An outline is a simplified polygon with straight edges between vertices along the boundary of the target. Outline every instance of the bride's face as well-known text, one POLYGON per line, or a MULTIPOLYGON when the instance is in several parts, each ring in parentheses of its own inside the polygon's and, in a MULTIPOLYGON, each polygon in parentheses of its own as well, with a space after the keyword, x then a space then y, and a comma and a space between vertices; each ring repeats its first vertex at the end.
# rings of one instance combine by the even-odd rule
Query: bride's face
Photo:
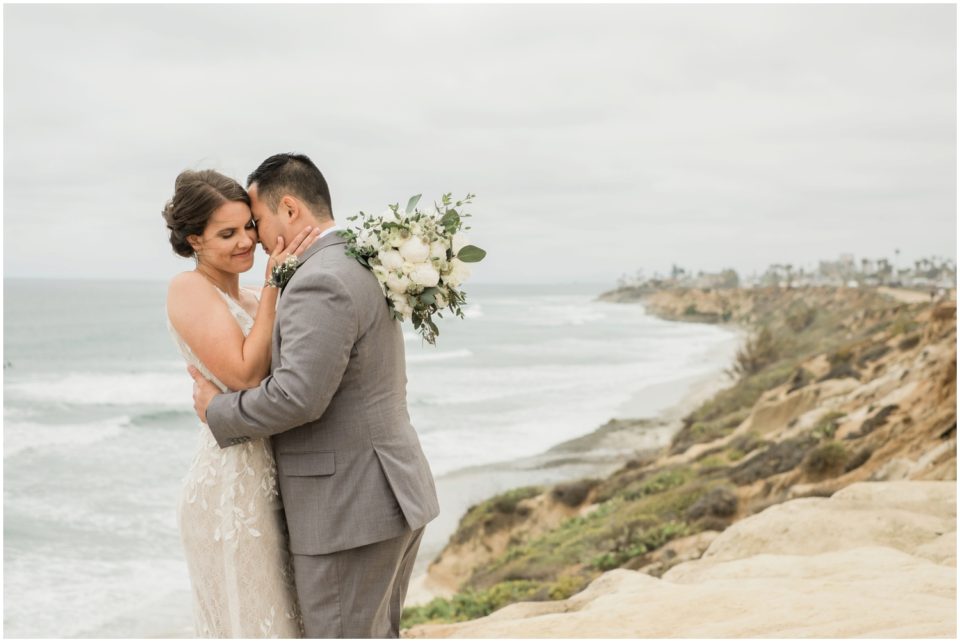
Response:
POLYGON ((254 261, 254 251, 258 242, 258 237, 250 209, 245 203, 231 201, 220 206, 213 214, 209 220, 202 236, 193 236, 189 239, 195 250, 200 262, 212 268, 231 273, 242 273, 252 268, 254 261))

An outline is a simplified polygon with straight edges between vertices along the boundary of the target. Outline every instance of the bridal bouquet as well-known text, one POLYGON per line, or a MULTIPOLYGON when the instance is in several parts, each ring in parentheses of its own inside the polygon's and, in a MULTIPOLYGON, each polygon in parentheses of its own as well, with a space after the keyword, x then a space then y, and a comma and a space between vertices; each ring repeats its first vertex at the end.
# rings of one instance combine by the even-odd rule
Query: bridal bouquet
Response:
POLYGON ((419 208, 420 194, 410 198, 405 209, 401 211, 398 204, 393 204, 380 216, 361 213, 347 220, 359 221, 357 228, 340 232, 347 241, 347 253, 372 270, 379 281, 395 318, 402 321, 411 320, 415 329, 431 344, 435 344, 439 332, 432 315, 442 318, 442 311, 448 310, 463 319, 462 306, 466 304, 466 293, 459 289, 470 273, 467 264, 478 262, 485 257, 486 251, 468 243, 464 230, 471 229, 462 222, 469 215, 461 210, 463 206, 472 202, 472 193, 454 203, 449 193, 443 195, 441 203, 428 208, 419 208))

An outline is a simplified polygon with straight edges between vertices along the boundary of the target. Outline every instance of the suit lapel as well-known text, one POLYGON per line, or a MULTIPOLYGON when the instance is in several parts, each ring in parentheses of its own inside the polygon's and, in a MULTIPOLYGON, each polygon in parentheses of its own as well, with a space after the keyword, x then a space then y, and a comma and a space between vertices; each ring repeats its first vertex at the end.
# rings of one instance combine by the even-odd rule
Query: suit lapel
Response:
POLYGON ((326 247, 339 244, 345 244, 346 240, 339 235, 339 232, 333 232, 316 241, 308 248, 304 252, 300 257, 299 261, 301 265, 321 250, 326 247))
MULTIPOLYGON (((347 240, 340 236, 338 232, 333 232, 316 241, 308 248, 304 252, 299 259, 299 268, 308 260, 325 248, 337 245, 345 245, 347 240)), ((281 297, 286 286, 286 283, 280 293, 281 297)))

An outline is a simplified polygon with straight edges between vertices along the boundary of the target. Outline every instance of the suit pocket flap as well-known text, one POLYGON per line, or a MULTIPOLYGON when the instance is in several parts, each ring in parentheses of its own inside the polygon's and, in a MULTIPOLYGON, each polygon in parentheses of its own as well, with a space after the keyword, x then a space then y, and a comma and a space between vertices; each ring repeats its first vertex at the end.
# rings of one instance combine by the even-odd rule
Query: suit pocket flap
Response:
POLYGON ((332 450, 322 452, 284 453, 278 453, 278 467, 280 474, 287 476, 327 476, 335 473, 335 454, 332 450))

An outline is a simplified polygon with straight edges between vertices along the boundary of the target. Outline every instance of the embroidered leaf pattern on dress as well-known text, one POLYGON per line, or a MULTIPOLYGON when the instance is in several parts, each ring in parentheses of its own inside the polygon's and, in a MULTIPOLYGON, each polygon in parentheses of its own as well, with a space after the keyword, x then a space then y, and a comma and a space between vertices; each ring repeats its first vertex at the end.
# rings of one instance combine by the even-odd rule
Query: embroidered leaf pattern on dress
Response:
MULTIPOLYGON (((184 479, 177 517, 191 580, 196 634, 201 637, 286 638, 303 636, 302 620, 296 596, 292 563, 277 481, 277 470, 270 442, 265 439, 252 439, 236 446, 221 449, 206 425, 200 424, 196 453, 184 479)), ((184 358, 223 391, 228 389, 205 368, 168 321, 168 328, 184 358)), ((246 336, 254 321, 240 305, 225 295, 224 300, 246 336)))

